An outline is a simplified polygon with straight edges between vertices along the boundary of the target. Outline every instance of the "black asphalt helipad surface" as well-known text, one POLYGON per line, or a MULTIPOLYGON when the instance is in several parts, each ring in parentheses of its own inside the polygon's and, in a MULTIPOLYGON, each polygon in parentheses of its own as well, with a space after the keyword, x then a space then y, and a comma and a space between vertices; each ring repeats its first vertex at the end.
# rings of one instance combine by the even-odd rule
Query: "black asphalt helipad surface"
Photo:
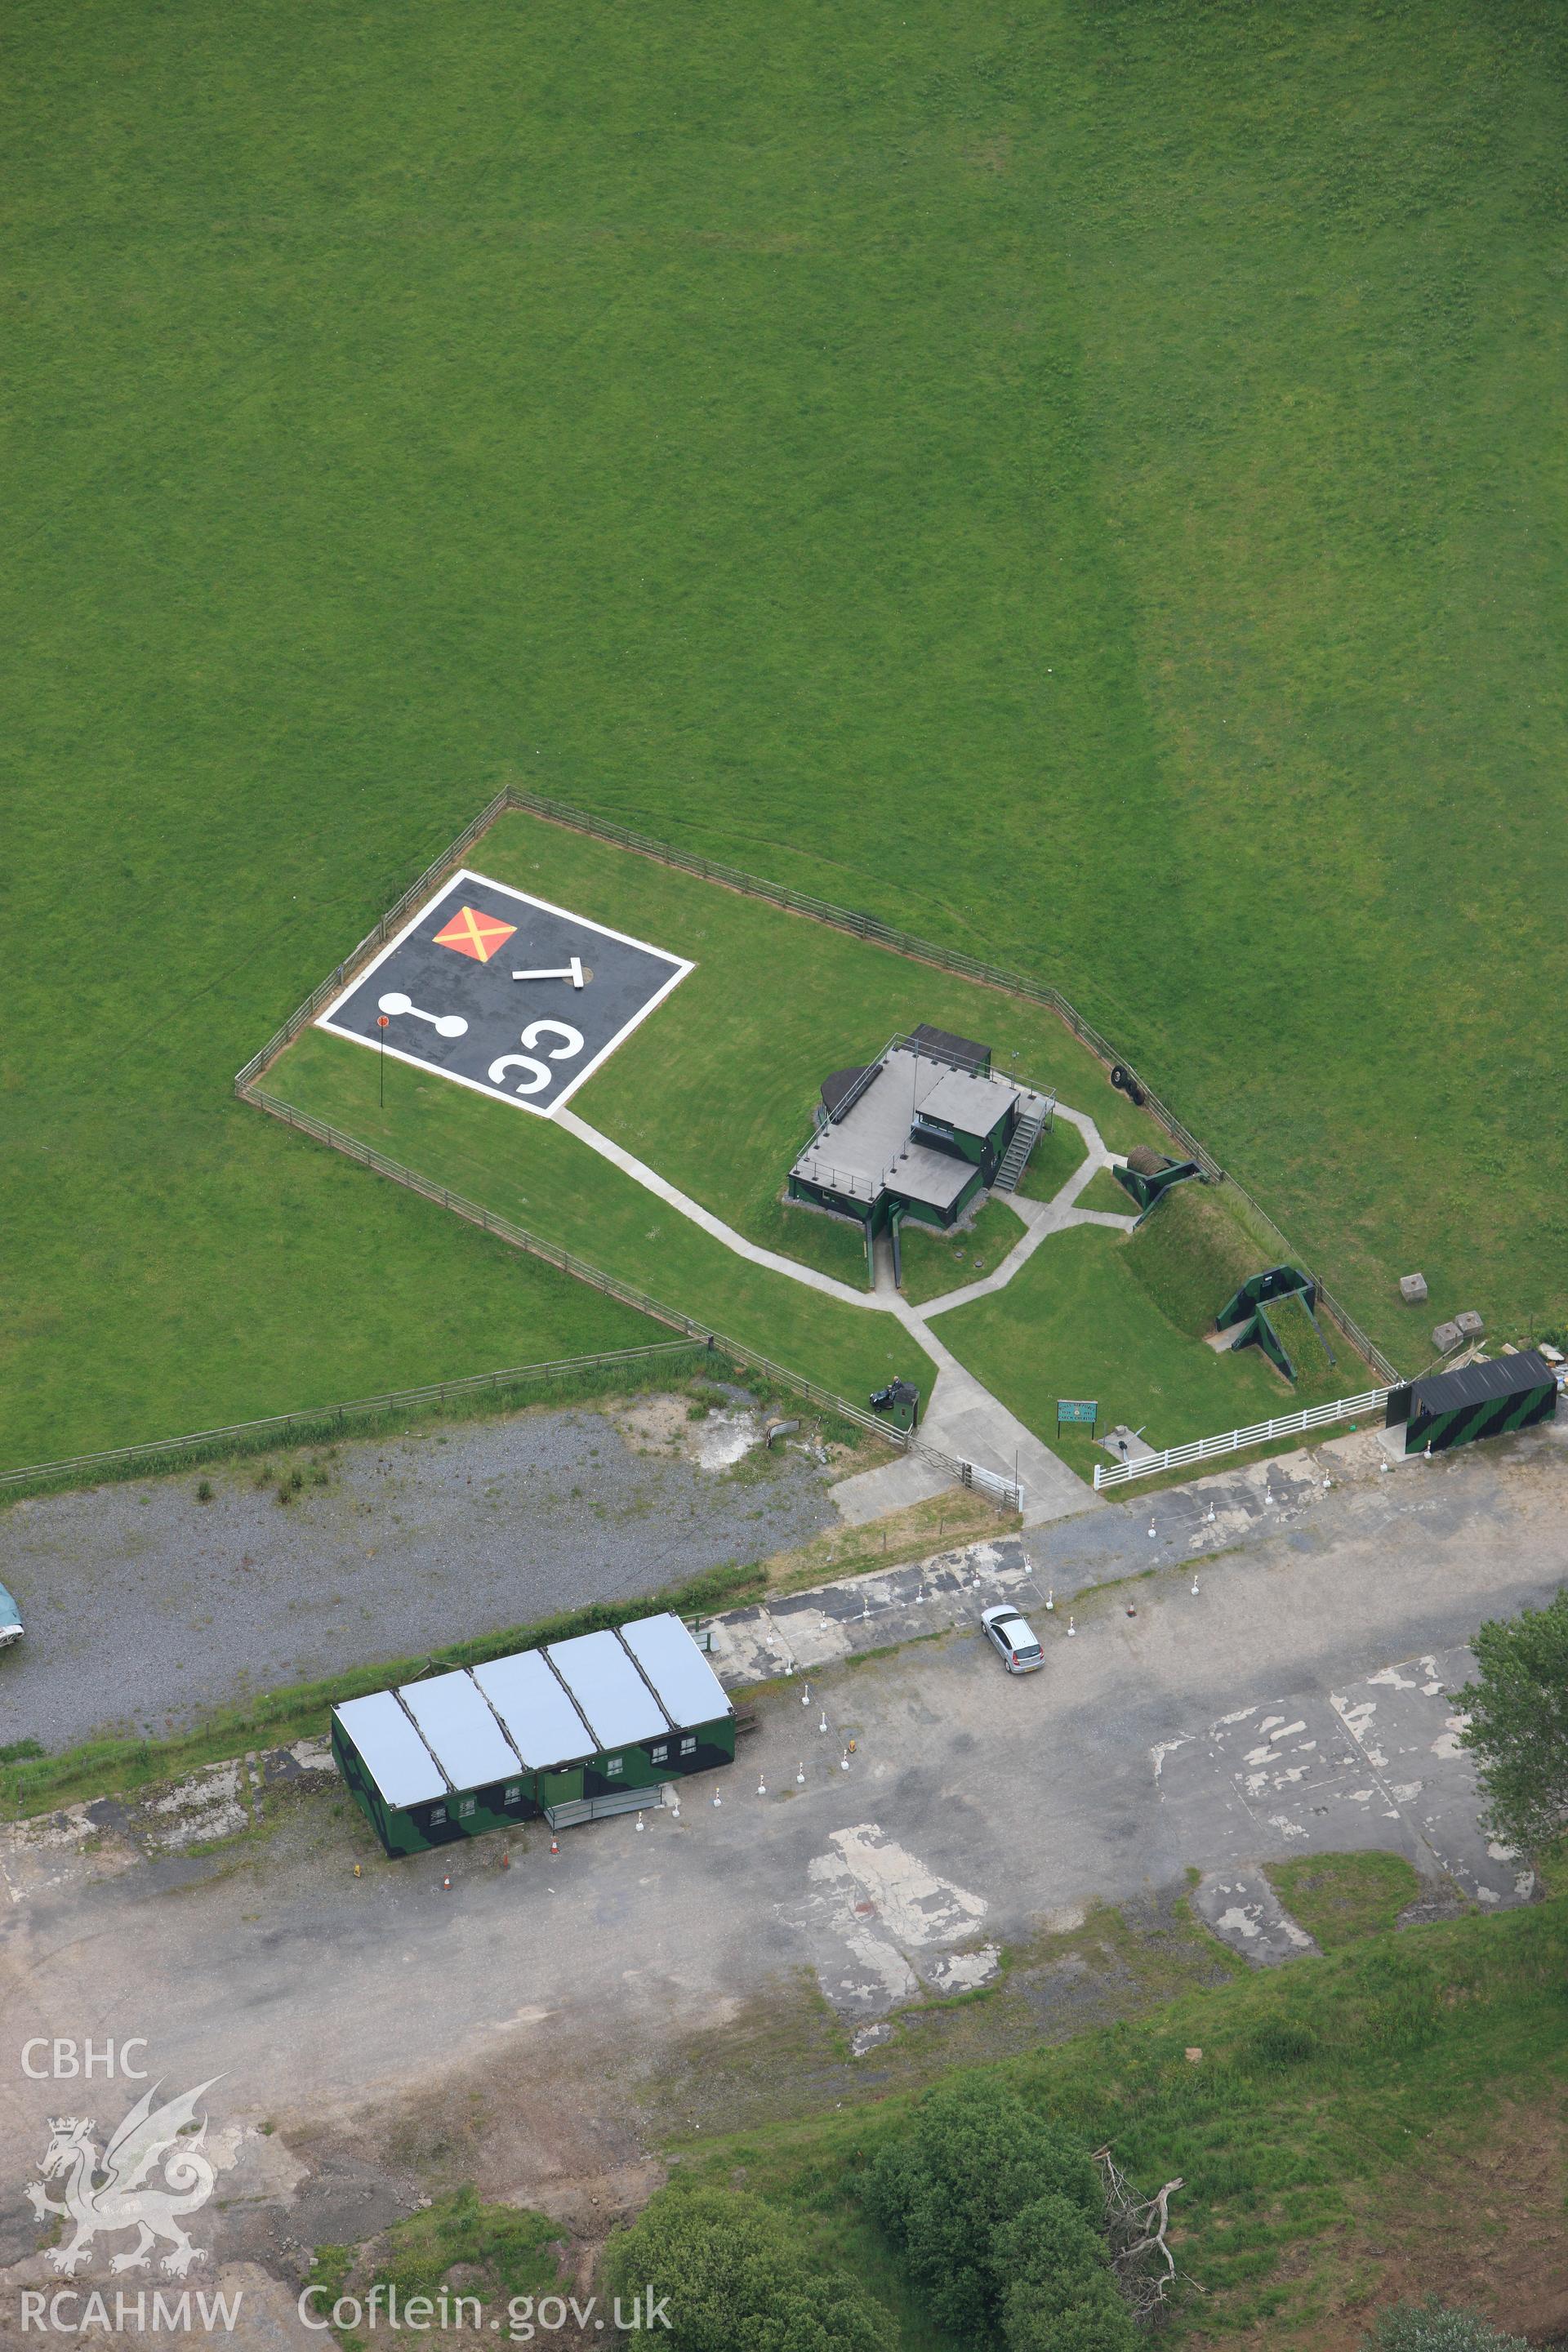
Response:
POLYGON ((544 1115, 556 1110, 692 967, 684 960, 466 869, 457 874, 317 1020, 323 1029, 544 1115))

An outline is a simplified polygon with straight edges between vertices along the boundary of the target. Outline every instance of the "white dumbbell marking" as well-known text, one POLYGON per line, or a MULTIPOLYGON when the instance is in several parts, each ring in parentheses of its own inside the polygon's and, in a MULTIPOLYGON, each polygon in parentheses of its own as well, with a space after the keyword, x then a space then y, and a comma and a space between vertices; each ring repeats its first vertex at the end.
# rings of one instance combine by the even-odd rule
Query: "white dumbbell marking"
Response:
POLYGON ((575 989, 581 990, 584 984, 584 970, 580 958, 574 954, 568 965, 559 968, 531 970, 513 970, 511 976, 514 982, 523 982, 557 979, 570 981, 575 989))
POLYGON ((435 1014, 416 1007, 407 994, 393 992, 383 995, 379 1000, 379 1010, 389 1015, 407 1014, 430 1024, 441 1037, 455 1038, 466 1035, 468 1024, 464 1017, 454 1014, 435 1014))

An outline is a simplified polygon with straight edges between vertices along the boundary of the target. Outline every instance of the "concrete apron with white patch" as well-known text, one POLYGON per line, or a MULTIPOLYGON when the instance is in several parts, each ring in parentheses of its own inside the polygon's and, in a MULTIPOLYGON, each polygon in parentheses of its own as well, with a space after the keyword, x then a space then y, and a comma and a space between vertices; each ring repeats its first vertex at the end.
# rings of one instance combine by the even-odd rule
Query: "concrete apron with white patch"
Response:
MULTIPOLYGON (((1474 1769, 1458 1741, 1466 1718, 1455 1711, 1451 1693, 1474 1675, 1477 1660, 1466 1647, 1388 1666, 1342 1691, 1254 1704, 1152 1749, 1152 1759, 1161 1801, 1167 1808, 1194 1807, 1212 1823, 1216 1782, 1225 1790, 1226 1838, 1237 1869, 1260 1850, 1275 1849, 1278 1839, 1303 1853, 1402 1849, 1424 1878, 1447 1878, 1459 1894, 1485 1908, 1500 1908, 1531 1899, 1534 1875, 1509 1849, 1488 1838, 1478 1819, 1474 1769)), ((1250 1929, 1230 1921, 1237 1949, 1268 1944, 1268 1922, 1260 1916, 1250 1929)), ((1211 1927, 1223 1933, 1221 1918, 1211 1905, 1202 1906, 1211 1927)))

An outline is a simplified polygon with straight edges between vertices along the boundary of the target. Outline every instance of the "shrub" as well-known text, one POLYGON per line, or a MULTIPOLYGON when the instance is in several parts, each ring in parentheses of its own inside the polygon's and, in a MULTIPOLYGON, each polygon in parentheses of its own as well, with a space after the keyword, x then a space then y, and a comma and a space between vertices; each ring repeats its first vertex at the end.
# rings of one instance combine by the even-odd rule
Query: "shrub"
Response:
POLYGON ((1002 2336, 1008 2352, 1134 2352, 1139 2336, 1108 2265, 1104 2239, 1079 2205, 1059 2196, 1047 2196, 1029 2205, 993 2234, 993 2261, 1001 2287, 1002 2336))
POLYGON ((1474 2311, 1446 2307, 1434 2295, 1419 2305, 1403 2304, 1382 2314, 1363 2347, 1363 2352, 1531 2352, 1526 2339, 1500 2331, 1474 2311))
POLYGON ((612 2236, 604 2261, 604 2292, 628 2306, 647 2289, 667 2301, 670 2328, 658 2336, 666 2352, 894 2352, 896 2335, 890 2317, 847 2275, 809 2257, 781 2216, 752 2196, 675 2185, 658 2193, 635 2225, 612 2236))
POLYGON ((1006 2265, 996 2266, 993 2241, 1001 2226, 1048 2196, 1079 2213, 1095 2242, 1103 2204, 1100 2183, 1087 2152, 993 2079, 961 2077, 928 2092, 916 2106, 910 2134, 882 2151, 867 2179, 868 2208, 889 2238, 903 2250, 906 2265, 935 2323, 971 2345, 994 2339, 1001 2315, 1006 2265))

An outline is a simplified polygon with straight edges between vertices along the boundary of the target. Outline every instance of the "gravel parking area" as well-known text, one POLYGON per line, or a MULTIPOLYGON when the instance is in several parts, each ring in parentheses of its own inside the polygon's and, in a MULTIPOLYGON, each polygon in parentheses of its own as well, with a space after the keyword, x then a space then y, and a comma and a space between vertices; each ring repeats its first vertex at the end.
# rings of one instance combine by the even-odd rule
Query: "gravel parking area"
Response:
POLYGON ((653 1591, 725 1561, 758 1559, 806 1540, 835 1521, 826 1470, 793 1449, 723 1460, 737 1448, 729 1419, 688 1424, 684 1397, 659 1412, 641 1398, 622 1423, 611 1410, 574 1406, 340 1445, 324 1463, 326 1484, 312 1484, 305 1454, 307 1485, 283 1507, 253 1463, 208 1472, 213 1499, 197 1502, 198 1473, 21 1502, 0 1518, 0 1576, 20 1601, 27 1637, 0 1659, 0 1745, 30 1737, 51 1750, 108 1731, 161 1735, 187 1727, 206 1708, 353 1664, 417 1656, 427 1646, 531 1622, 592 1600, 653 1591))

